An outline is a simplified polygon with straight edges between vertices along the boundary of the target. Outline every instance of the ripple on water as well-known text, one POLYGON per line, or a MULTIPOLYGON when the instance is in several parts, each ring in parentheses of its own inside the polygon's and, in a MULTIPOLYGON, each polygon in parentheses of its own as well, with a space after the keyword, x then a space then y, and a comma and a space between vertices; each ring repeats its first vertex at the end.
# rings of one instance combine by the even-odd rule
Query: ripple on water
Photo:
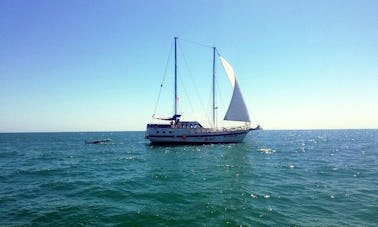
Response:
POLYGON ((268 148, 260 148, 258 151, 262 153, 269 154, 273 153, 276 151, 274 149, 268 148))
POLYGON ((150 146, 143 138, 143 132, 93 133, 0 134, 0 226, 17 226, 30 225, 61 226, 81 225, 92 226, 116 225, 123 226, 225 226, 311 226, 315 225, 324 226, 376 226, 376 202, 378 198, 376 183, 377 170, 378 130, 343 130, 273 131, 265 130, 250 133, 243 144, 228 144, 197 146, 150 146), (93 145, 87 146, 82 142, 90 137, 97 138, 111 138, 114 144, 97 146, 93 145))

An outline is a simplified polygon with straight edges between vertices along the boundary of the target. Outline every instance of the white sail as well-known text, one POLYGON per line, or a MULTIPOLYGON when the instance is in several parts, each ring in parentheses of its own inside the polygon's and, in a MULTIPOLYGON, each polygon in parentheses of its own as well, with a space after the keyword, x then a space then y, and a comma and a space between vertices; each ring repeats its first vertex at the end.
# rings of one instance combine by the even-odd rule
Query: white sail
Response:
POLYGON ((236 77, 235 73, 231 65, 221 56, 219 56, 222 64, 233 88, 233 94, 228 109, 224 118, 224 120, 250 122, 250 120, 247 108, 241 93, 236 77))

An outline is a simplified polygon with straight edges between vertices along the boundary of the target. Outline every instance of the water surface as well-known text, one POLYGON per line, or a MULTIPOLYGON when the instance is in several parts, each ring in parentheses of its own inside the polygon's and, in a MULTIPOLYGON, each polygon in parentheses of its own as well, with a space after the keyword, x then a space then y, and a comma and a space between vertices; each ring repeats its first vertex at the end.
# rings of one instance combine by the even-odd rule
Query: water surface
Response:
POLYGON ((272 226, 378 226, 378 167, 377 163, 378 147, 378 130, 325 130, 303 131, 264 131, 252 131, 241 144, 231 144, 188 146, 152 146, 145 140, 143 132, 67 133, 28 133, 0 134, 0 226, 26 226, 30 225, 55 226, 81 225, 88 226, 122 225, 139 226, 272 226), (84 144, 84 140, 111 138, 112 142, 108 144, 84 144))

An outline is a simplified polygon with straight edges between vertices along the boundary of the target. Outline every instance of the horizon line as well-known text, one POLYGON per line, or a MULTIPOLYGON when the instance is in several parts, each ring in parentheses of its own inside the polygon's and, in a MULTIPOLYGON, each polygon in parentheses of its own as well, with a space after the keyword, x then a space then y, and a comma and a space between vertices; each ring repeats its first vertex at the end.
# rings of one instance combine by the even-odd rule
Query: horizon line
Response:
MULTIPOLYGON (((122 132, 145 132, 145 130, 98 130, 88 131, 82 130, 84 131, 0 131, 0 134, 10 134, 15 133, 13 134, 20 133, 101 133, 122 132)), ((310 131, 312 130, 316 131, 321 130, 330 130, 328 131, 335 130, 378 130, 378 128, 317 128, 289 129, 276 129, 272 128, 264 129, 263 127, 262 131, 310 131)))

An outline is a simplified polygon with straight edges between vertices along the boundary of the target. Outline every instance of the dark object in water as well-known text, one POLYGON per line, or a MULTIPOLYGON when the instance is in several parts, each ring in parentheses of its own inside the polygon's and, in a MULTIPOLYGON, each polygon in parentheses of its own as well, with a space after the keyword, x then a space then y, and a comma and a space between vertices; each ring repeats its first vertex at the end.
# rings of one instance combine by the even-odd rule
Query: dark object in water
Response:
POLYGON ((101 140, 97 140, 89 141, 85 140, 85 142, 84 140, 85 144, 105 144, 112 141, 111 139, 105 139, 101 140))

